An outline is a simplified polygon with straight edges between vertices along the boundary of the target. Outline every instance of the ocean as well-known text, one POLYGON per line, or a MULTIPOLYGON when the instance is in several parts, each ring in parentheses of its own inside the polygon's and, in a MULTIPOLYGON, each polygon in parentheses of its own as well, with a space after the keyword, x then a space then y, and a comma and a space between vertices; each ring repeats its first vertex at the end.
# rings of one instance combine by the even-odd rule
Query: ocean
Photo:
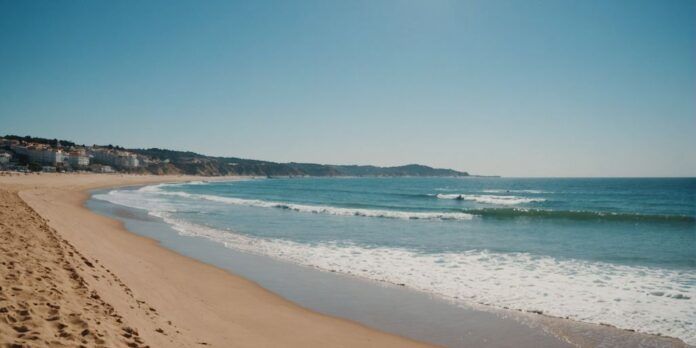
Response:
POLYGON ((473 178, 285 178, 155 185, 136 188, 117 189, 94 195, 95 199, 144 210, 170 224, 181 235, 202 237, 238 251, 262 255, 308 267, 401 285, 455 302, 534 312, 591 323, 602 323, 642 332, 676 337, 696 345, 696 179, 631 179, 473 178))

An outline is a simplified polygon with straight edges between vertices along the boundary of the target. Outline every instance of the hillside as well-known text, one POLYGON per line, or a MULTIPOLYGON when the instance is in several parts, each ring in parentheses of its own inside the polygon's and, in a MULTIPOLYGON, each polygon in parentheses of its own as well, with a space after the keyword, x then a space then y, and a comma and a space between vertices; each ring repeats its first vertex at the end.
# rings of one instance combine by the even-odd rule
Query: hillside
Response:
MULTIPOLYGON (((281 163, 232 157, 223 157, 209 156, 189 151, 177 151, 157 148, 141 149, 129 149, 116 145, 101 145, 85 146, 68 140, 12 135, 0 136, 0 150, 12 153, 11 165, 18 166, 32 165, 40 170, 42 165, 56 166, 57 170, 64 170, 69 164, 66 155, 61 155, 62 161, 47 163, 46 159, 56 158, 55 152, 80 156, 85 156, 84 160, 96 166, 105 165, 113 166, 116 171, 134 173, 203 175, 208 176, 237 175, 264 176, 413 176, 464 177, 470 175, 466 172, 461 172, 450 169, 433 168, 425 165, 413 164, 391 167, 383 167, 368 165, 332 165, 308 163, 281 163), (117 161, 130 158, 130 162, 117 161)), ((84 165, 82 169, 91 169, 84 165)))
POLYGON ((454 176, 458 177, 470 175, 465 172, 460 172, 450 169, 440 169, 427 166, 414 164, 392 167, 383 167, 363 165, 329 165, 306 163, 280 163, 267 161, 253 160, 231 157, 213 157, 187 151, 177 151, 154 148, 149 149, 129 149, 129 151, 161 161, 168 161, 168 165, 158 164, 147 167, 147 171, 155 173, 176 173, 198 175, 249 175, 272 176, 454 176))

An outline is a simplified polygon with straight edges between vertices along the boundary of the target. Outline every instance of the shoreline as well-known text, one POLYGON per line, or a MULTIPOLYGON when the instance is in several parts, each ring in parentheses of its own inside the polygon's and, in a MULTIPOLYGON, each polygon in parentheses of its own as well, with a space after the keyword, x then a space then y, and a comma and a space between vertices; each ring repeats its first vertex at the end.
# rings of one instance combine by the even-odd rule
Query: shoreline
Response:
MULTIPOLYGON (((87 207, 98 214, 110 217, 124 222, 128 230, 139 235, 157 240, 165 247, 178 253, 215 266, 252 281, 264 288, 294 303, 313 311, 354 321, 375 329, 420 341, 448 347, 560 347, 571 346, 555 335, 545 331, 530 318, 517 314, 514 319, 492 307, 467 306, 444 298, 408 287, 349 274, 328 271, 295 263, 261 254, 235 249, 209 239, 180 232, 160 217, 150 215, 146 210, 127 207, 93 198, 87 202, 87 207)), ((95 190, 92 194, 102 194, 110 190, 95 190)))
MULTIPOLYGON (((172 318, 177 331, 176 342, 183 346, 203 343, 224 346, 232 342, 238 345, 274 344, 266 341, 239 341, 239 337, 259 339, 259 335, 273 336, 277 345, 314 345, 347 346, 351 345, 394 346, 422 345, 416 341, 375 330, 360 323, 316 312, 276 294, 247 276, 239 277, 237 273, 177 252, 164 246, 158 241, 127 229, 121 221, 99 215, 84 205, 90 197, 90 190, 171 182, 210 180, 237 180, 245 177, 128 176, 117 175, 86 175, 44 174, 11 180, 0 177, 0 189, 14 188, 20 197, 43 217, 64 237, 86 255, 92 256, 96 253, 101 264, 110 266, 139 299, 123 297, 104 284, 91 284, 107 302, 112 303, 119 312, 133 312, 122 316, 135 322, 134 327, 144 327, 140 333, 148 344, 173 346, 172 337, 163 335, 157 331, 166 321, 152 322, 150 316, 142 317, 138 311, 143 300, 154 307, 160 317, 172 318), (277 323, 248 327, 239 313, 217 313, 218 308, 211 308, 211 302, 222 304, 233 302, 227 294, 197 286, 190 286, 191 279, 243 288, 256 300, 262 299, 272 303, 270 312, 282 307, 287 312, 292 326, 298 318, 311 322, 302 339, 298 337, 298 333, 277 323), (193 297, 203 302, 185 309, 170 303, 177 294, 164 291, 169 297, 166 301, 150 297, 162 295, 162 287, 173 286, 170 276, 175 276, 178 284, 189 284, 188 292, 182 297, 184 302, 193 297), (188 313, 211 314, 243 327, 246 336, 236 332, 230 332, 228 327, 211 330, 210 324, 192 323, 199 316, 188 313), (161 272, 159 281, 143 280, 143 274, 126 266, 160 266, 155 270, 147 269, 149 277, 161 272), (168 262, 205 273, 204 277, 173 271, 168 262), (108 240, 102 240, 89 234, 90 229, 108 229, 108 240), (141 256, 135 263, 121 260, 123 253, 134 252, 128 249, 139 249, 132 256, 141 256), (74 218, 76 213, 82 220, 95 223, 83 228, 74 218), (47 177, 62 181, 57 184, 43 182, 47 177), (250 334, 263 327, 265 334, 250 334), (202 332, 208 333, 209 337, 201 338, 196 335, 202 332), (266 333, 269 326, 277 330, 272 334, 266 333), (148 253, 157 254, 155 258, 143 257, 148 253), (287 342, 289 334, 297 343, 287 342), (323 335, 311 333, 320 329, 323 335), (331 333, 323 332, 325 326, 331 333)), ((674 346, 686 346, 683 342, 671 338, 637 333, 622 329, 527 313, 519 314, 532 319, 558 338, 582 346, 593 346, 597 341, 575 333, 580 329, 611 338, 630 336, 636 339, 655 339, 674 346)), ((252 309, 248 315, 255 320, 258 313, 252 309)))
POLYGON ((82 275, 86 287, 102 300, 110 305, 130 328, 136 329, 141 339, 150 346, 274 346, 347 346, 423 347, 427 344, 375 330, 351 321, 314 312, 288 301, 250 281, 213 266, 179 254, 163 247, 156 241, 133 233, 125 229, 121 222, 98 215, 83 206, 92 189, 196 180, 229 180, 235 177, 213 178, 174 176, 150 176, 41 174, 35 175, 0 177, 0 188, 18 196, 50 225, 63 238, 77 249, 89 263, 100 267, 88 267, 88 271, 101 274, 82 275))
MULTIPOLYGON (((614 346, 633 346, 647 342, 656 346, 671 347, 688 346, 678 338, 641 332, 612 325, 579 321, 571 318, 550 315, 541 311, 501 308, 482 303, 471 302, 423 291, 397 283, 358 276, 305 265, 261 253, 223 246, 219 247, 229 251, 225 256, 235 257, 234 254, 254 255, 260 258, 266 258, 284 264, 282 272, 286 273, 295 266, 303 268, 315 273, 334 274, 350 279, 356 283, 367 283, 378 284, 374 287, 396 287, 391 296, 399 297, 399 288, 418 293, 426 297, 435 298, 439 301, 448 302, 448 306, 457 308, 462 312, 458 320, 463 323, 470 317, 477 317, 488 324, 477 326, 474 336, 485 337, 488 341, 488 346, 499 346, 492 342, 500 339, 499 335, 487 333, 487 326, 505 327, 511 319, 524 325, 529 329, 543 331, 558 341, 558 346, 567 343, 575 345, 591 347, 610 343, 614 346), (497 318, 493 319, 476 315, 480 313, 486 313, 497 318)), ((210 263, 258 283, 263 287, 307 308, 332 315, 347 318, 386 331, 428 342, 433 342, 447 346, 486 346, 483 341, 451 344, 455 340, 439 337, 432 339, 433 335, 424 334, 429 328, 411 326, 410 331, 383 323, 376 324, 368 317, 349 311, 332 312, 331 307, 311 300, 293 298, 293 292, 286 289, 293 286, 292 282, 286 281, 279 285, 272 282, 264 282, 260 272, 244 273, 244 269, 218 261, 210 261, 207 255, 189 251, 170 241, 174 239, 187 239, 186 244, 204 243, 197 241, 202 240, 211 244, 219 244, 216 239, 210 240, 203 236, 192 236, 187 233, 182 233, 160 217, 153 217, 147 219, 159 220, 159 224, 166 225, 169 233, 152 236, 148 230, 156 223, 149 223, 144 228, 137 222, 138 218, 130 218, 92 205, 91 209, 105 215, 124 221, 130 221, 128 229, 140 235, 144 235, 159 240, 168 248, 190 257, 210 263), (185 237, 171 237, 177 235, 185 237)), ((517 346, 524 347, 542 346, 546 341, 536 336, 534 344, 521 344, 520 339, 532 337, 528 333, 513 326, 506 327, 505 336, 518 338, 517 346)), ((89 200, 95 204, 117 207, 119 211, 127 209, 146 214, 146 210, 126 207, 96 198, 89 200)), ((440 325, 446 326, 448 321, 433 319, 439 315, 426 307, 425 312, 432 316, 433 324, 424 322, 424 326, 440 325)), ((310 289, 303 289, 314 296, 325 298, 330 297, 332 291, 341 291, 336 289, 317 293, 310 289)), ((397 322, 405 315, 396 310, 390 319, 397 322)), ((468 330, 472 327, 462 324, 457 329, 468 330)), ((438 335, 451 335, 454 333, 440 330, 438 335)), ((364 302, 374 302, 374 296, 369 296, 364 302)), ((402 304, 397 301, 392 308, 397 308, 402 304)), ((434 303, 428 305, 444 310, 434 303)), ((327 282, 335 282, 335 279, 326 279, 327 282)), ((104 194, 105 190, 93 194, 104 194)), ((418 316, 422 313, 410 313, 418 316)), ((297 273, 290 270, 291 275, 297 273)))

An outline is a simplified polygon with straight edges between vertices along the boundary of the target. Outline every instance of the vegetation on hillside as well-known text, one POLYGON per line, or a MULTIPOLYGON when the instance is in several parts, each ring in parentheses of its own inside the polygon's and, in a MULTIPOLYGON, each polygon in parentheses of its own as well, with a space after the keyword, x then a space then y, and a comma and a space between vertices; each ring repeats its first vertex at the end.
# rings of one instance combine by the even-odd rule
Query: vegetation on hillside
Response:
MULTIPOLYGON (((127 171, 132 172, 159 174, 182 174, 216 176, 225 175, 280 176, 451 176, 455 177, 468 176, 467 172, 461 172, 450 169, 439 169, 423 165, 413 164, 391 167, 382 167, 367 165, 330 165, 307 163, 281 163, 232 157, 222 157, 208 156, 189 151, 179 151, 155 148, 143 149, 127 149, 109 144, 103 147, 131 152, 143 156, 151 161, 141 161, 140 166, 127 171)), ((62 147, 83 146, 67 140, 51 139, 27 136, 6 135, 4 139, 44 144, 56 147, 59 142, 62 147)), ((92 159, 93 164, 98 162, 92 159)))
POLYGON ((438 169, 427 166, 414 164, 392 167, 383 167, 363 165, 329 165, 306 163, 279 163, 266 161, 252 160, 233 157, 217 157, 207 156, 188 151, 178 151, 153 148, 149 149, 131 149, 130 151, 162 161, 168 160, 171 164, 185 174, 208 175, 251 175, 274 176, 469 176, 467 172, 461 172, 450 169, 438 169))

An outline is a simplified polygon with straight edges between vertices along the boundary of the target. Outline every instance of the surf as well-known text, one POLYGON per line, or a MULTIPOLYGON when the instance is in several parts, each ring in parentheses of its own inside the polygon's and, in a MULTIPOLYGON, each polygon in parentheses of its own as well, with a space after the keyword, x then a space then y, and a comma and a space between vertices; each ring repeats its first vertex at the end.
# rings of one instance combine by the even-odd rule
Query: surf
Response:
POLYGON ((509 219, 522 218, 545 219, 562 219, 584 221, 606 221, 629 222, 666 222, 696 224, 696 217, 680 215, 654 215, 634 213, 594 211, 564 211, 523 208, 481 208, 479 209, 467 209, 463 211, 466 213, 486 218, 509 219))
POLYGON ((480 179, 384 178, 320 179, 304 178, 218 183, 167 184, 99 192, 94 198, 144 210, 170 224, 182 235, 206 238, 240 251, 263 255, 309 267, 398 284, 461 303, 478 304, 529 311, 646 332, 675 336, 696 343, 690 332, 696 332, 696 276, 693 249, 695 234, 693 180, 650 181, 607 179, 480 179))

